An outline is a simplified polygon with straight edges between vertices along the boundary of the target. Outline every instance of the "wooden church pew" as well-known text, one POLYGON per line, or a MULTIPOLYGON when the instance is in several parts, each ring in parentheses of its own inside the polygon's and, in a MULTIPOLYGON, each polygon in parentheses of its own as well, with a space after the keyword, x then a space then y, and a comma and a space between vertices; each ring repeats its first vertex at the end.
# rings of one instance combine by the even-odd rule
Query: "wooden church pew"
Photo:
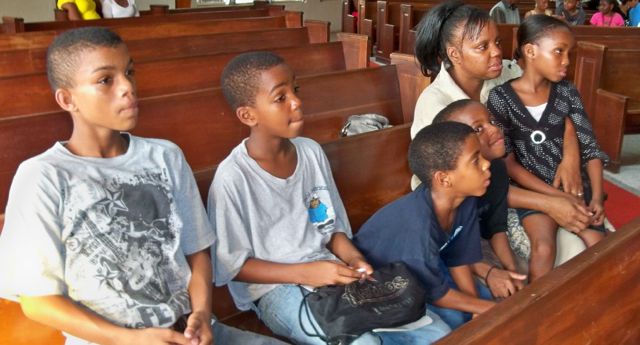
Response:
MULTIPOLYGON (((242 31, 256 31, 276 28, 299 27, 303 26, 301 12, 286 12, 294 14, 288 17, 268 17, 212 20, 145 25, 110 28, 115 32, 119 34, 123 40, 128 41, 168 37, 177 37, 209 34, 242 31)), ((15 34, 0 35, 0 51, 20 49, 30 49, 48 47, 58 34, 64 31, 40 31, 15 34)), ((310 26, 315 23, 305 25, 310 26)))
MULTIPOLYGON (((144 25, 177 22, 243 18, 278 16, 282 16, 284 12, 281 7, 276 7, 272 10, 268 9, 233 11, 199 12, 159 16, 148 16, 125 18, 118 18, 100 19, 88 21, 57 21, 26 23, 22 25, 23 31, 16 27, 15 32, 26 32, 56 30, 68 30, 82 27, 93 26, 114 27, 121 26, 144 25)), ((6 22, 5 17, 3 17, 3 24, 6 28, 10 23, 6 22)), ((20 21, 15 19, 14 24, 20 21)))
POLYGON ((640 294, 640 218, 637 218, 573 259, 553 270, 542 278, 458 329, 434 344, 440 345, 467 344, 471 345, 512 344, 516 345, 559 344, 640 344, 640 302, 638 298, 640 294))
MULTIPOLYGON (((235 51, 193 56, 135 62, 136 78, 138 85, 138 96, 142 98, 189 91, 219 86, 222 71, 228 62, 242 52, 235 51)), ((0 78, 0 103, 7 105, 0 108, 0 117, 19 116, 59 110, 52 91, 48 83, 46 73, 42 72, 31 74, 0 78)), ((305 75, 335 71, 346 70, 346 63, 342 42, 331 42, 304 46, 267 49, 263 49, 279 55, 289 62, 295 72, 299 75, 305 75)), ((357 56, 353 58, 362 60, 362 56, 357 56)), ((353 66, 359 63, 349 62, 353 66)))
MULTIPOLYGON (((144 40, 135 40, 125 42, 132 58, 135 62, 163 58, 181 57, 208 54, 224 51, 243 50, 253 50, 304 45, 311 43, 310 32, 306 26, 298 28, 291 28, 269 29, 257 31, 246 31, 188 36, 155 38, 144 40)), ((0 51, 0 77, 19 75, 46 71, 46 56, 48 47, 23 49, 0 51)))

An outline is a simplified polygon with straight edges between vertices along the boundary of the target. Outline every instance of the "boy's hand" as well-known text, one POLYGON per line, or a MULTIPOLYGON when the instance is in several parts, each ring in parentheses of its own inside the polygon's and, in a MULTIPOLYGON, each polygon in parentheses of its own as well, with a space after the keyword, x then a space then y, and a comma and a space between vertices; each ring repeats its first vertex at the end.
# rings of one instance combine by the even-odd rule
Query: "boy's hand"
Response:
POLYGON ((583 190, 580 171, 579 161, 576 163, 569 159, 563 159, 557 168, 553 183, 553 187, 557 189, 562 186, 564 191, 574 196, 583 195, 583 190))
POLYGON ((185 329, 184 336, 191 341, 186 344, 193 345, 213 345, 213 336, 211 330, 211 316, 206 317, 205 313, 199 312, 193 312, 189 317, 187 321, 187 328, 185 329))
POLYGON ((594 225, 602 225, 604 221, 605 212, 604 211, 603 198, 601 197, 593 197, 590 203, 589 208, 593 215, 591 219, 591 224, 594 225))
POLYGON ((584 204, 585 201, 567 193, 565 197, 552 197, 551 202, 547 204, 547 208, 545 212, 558 223, 558 225, 571 232, 578 233, 587 228, 591 220, 590 210, 584 204))
POLYGON ((348 263, 349 267, 357 271, 360 275, 360 282, 362 282, 366 279, 372 280, 376 280, 368 276, 373 273, 373 269, 366 261, 362 256, 359 256, 354 258, 348 263))
POLYGON ((487 278, 487 284, 492 294, 496 298, 506 298, 525 287, 522 282, 528 276, 505 270, 497 269, 493 269, 487 278))
POLYGON ((302 274, 301 284, 317 287, 328 285, 345 285, 354 281, 361 277, 361 273, 349 267, 345 263, 341 262, 324 260, 322 261, 310 262, 304 264, 302 274))
POLYGON ((145 328, 147 329, 134 330, 130 330, 131 337, 123 342, 123 344, 147 345, 154 345, 163 344, 172 345, 176 344, 181 345, 190 345, 189 340, 182 334, 171 329, 165 328, 145 328))

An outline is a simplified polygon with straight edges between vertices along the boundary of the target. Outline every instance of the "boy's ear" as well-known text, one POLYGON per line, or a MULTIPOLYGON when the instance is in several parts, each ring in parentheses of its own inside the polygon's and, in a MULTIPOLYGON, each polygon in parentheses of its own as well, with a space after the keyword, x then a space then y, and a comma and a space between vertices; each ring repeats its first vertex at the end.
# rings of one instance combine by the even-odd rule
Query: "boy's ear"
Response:
POLYGON ((447 55, 449 58, 452 64, 459 64, 460 62, 460 52, 458 48, 454 46, 448 46, 446 49, 447 55))
POLYGON ((256 118, 253 112, 251 107, 245 106, 241 106, 236 110, 236 114, 239 119, 242 123, 251 127, 256 126, 257 122, 256 118))
POLYGON ((452 182, 450 177, 448 173, 445 171, 437 171, 434 175, 432 179, 432 184, 441 188, 449 188, 452 186, 452 182))
POLYGON ((70 91, 66 89, 57 89, 54 94, 56 102, 57 102, 62 109, 68 112, 72 112, 77 110, 77 107, 74 102, 70 91))

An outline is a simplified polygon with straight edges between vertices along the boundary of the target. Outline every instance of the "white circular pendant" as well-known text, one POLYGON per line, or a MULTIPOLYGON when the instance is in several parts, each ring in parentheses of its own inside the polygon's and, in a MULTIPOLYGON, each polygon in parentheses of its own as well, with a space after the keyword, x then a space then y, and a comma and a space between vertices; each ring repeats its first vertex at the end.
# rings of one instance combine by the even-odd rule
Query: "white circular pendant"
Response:
POLYGON ((538 145, 543 143, 546 139, 546 136, 543 131, 537 130, 531 133, 530 137, 533 143, 538 145))

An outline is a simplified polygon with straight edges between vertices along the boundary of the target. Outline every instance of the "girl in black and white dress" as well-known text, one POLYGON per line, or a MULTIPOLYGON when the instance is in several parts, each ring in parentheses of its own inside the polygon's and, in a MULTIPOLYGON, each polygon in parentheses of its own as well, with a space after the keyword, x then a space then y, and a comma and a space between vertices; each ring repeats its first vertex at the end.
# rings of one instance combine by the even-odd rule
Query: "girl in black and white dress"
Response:
MULTIPOLYGON (((604 223, 602 168, 610 159, 599 146, 577 90, 573 84, 562 80, 566 75, 569 62, 569 52, 574 44, 574 38, 568 25, 562 21, 548 16, 531 16, 524 21, 518 31, 518 44, 515 54, 517 58, 522 58, 525 66, 523 76, 496 87, 490 92, 487 106, 504 132, 508 173, 514 183, 524 188, 550 195, 573 197, 553 186, 555 173, 563 158, 563 146, 565 126, 574 126, 578 137, 583 191, 578 196, 583 198, 592 215, 589 228, 577 233, 589 248, 605 236, 604 223)), ((558 224, 546 214, 534 210, 518 209, 518 214, 531 241, 530 282, 534 281, 552 269, 556 252, 556 236, 558 224)))

